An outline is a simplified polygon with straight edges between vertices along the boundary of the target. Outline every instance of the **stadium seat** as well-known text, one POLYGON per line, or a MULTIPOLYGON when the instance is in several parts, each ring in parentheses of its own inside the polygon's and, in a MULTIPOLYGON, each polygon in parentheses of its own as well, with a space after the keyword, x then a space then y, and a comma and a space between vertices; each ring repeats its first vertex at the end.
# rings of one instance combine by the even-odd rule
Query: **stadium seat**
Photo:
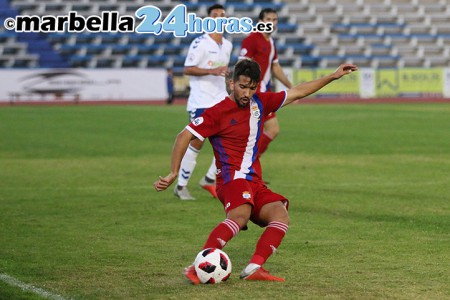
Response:
MULTIPOLYGON (((317 68, 319 65, 321 58, 319 57, 311 56, 309 55, 299 56, 299 63, 302 67, 317 68)), ((281 62, 280 63, 281 65, 281 62)))
POLYGON ((429 57, 425 59, 424 65, 427 67, 444 67, 442 66, 449 67, 450 65, 450 59, 448 56, 446 57, 432 56, 434 57, 429 57))
POLYGON ((295 24, 283 23, 277 25, 277 32, 282 33, 280 34, 287 33, 293 33, 297 31, 298 25, 295 24))
POLYGON ((103 33, 99 34, 95 34, 97 35, 98 42, 104 44, 126 44, 126 35, 118 33, 103 33))
POLYGON ((127 39, 128 43, 133 44, 143 45, 144 44, 149 45, 154 43, 154 37, 150 35, 145 34, 131 33, 126 35, 125 35, 127 39))
POLYGON ((25 54, 26 52, 26 44, 22 43, 7 43, 9 44, 0 45, 0 54, 3 55, 18 55, 25 54))
POLYGON ((58 49, 57 47, 58 52, 63 56, 68 57, 78 55, 81 53, 82 47, 78 46, 80 45, 70 44, 62 44, 58 49))
POLYGON ((88 55, 71 55, 69 59, 69 62, 70 66, 77 68, 77 67, 86 68, 91 67, 92 56, 88 55))
POLYGON ((22 55, 18 56, 14 56, 14 57, 11 61, 11 67, 14 68, 33 68, 38 66, 38 56, 36 55, 22 55))
POLYGON ((116 55, 114 56, 120 55, 118 56, 122 55, 123 56, 133 54, 137 51, 136 50, 135 46, 131 45, 122 45, 118 44, 120 45, 113 45, 109 46, 111 56, 112 55, 116 55))
POLYGON ((185 55, 176 55, 178 56, 174 56, 172 62, 172 67, 175 68, 179 68, 183 69, 184 68, 184 64, 186 59, 185 55))
POLYGON ((374 43, 369 46, 368 51, 369 54, 374 56, 377 55, 391 55, 393 51, 393 46, 391 45, 387 45, 379 43, 374 43))
POLYGON ((97 68, 111 68, 119 66, 118 61, 117 59, 110 57, 99 57, 94 61, 96 62, 94 66, 97 68))
POLYGON ((160 53, 161 51, 162 50, 160 45, 136 45, 136 54, 141 55, 154 55, 160 53))
POLYGON ((57 46, 55 45, 70 44, 74 44, 76 40, 76 36, 71 33, 48 33, 46 38, 52 45, 57 46))
POLYGON ((144 63, 145 59, 143 56, 139 55, 127 55, 122 58, 120 66, 125 68, 134 67, 132 68, 141 67, 144 63))
POLYGON ((107 54, 108 49, 110 49, 107 45, 99 44, 101 45, 93 44, 79 44, 79 46, 81 46, 84 51, 85 54, 90 55, 98 55, 107 54))
POLYGON ((77 44, 98 44, 99 39, 97 34, 90 33, 86 33, 82 32, 84 33, 79 33, 75 35, 77 44))
POLYGON ((9 57, 5 56, 1 55, 3 56, 0 56, 0 68, 10 68, 12 64, 11 59, 9 57))
POLYGON ((385 56, 374 56, 372 66, 376 68, 394 68, 398 67, 400 57, 398 56, 391 56, 387 55, 385 56))
POLYGON ((156 67, 160 68, 165 67, 165 63, 168 59, 168 57, 164 55, 150 55, 152 56, 147 56, 146 63, 147 61, 147 67, 156 67))

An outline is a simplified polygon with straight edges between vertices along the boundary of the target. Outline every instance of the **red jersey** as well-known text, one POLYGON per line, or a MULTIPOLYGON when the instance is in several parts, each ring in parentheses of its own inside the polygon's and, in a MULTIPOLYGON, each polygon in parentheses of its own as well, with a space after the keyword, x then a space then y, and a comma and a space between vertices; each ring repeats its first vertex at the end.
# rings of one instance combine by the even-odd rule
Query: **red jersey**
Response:
POLYGON ((208 137, 213 148, 216 160, 217 172, 217 182, 218 186, 236 179, 244 179, 257 182, 262 180, 261 172, 261 168, 258 156, 258 141, 263 131, 263 124, 262 119, 270 113, 279 109, 283 104, 286 98, 286 91, 276 93, 272 92, 262 93, 255 93, 247 106, 243 108, 238 106, 239 105, 228 97, 214 106, 208 109, 199 117, 194 120, 185 128, 202 141, 208 137))
POLYGON ((256 61, 260 66, 261 70, 261 74, 260 83, 258 87, 258 92, 263 92, 270 91, 271 68, 273 63, 278 61, 277 53, 275 45, 273 40, 270 36, 268 41, 261 32, 256 32, 248 35, 242 42, 240 54, 240 58, 250 58, 256 61))

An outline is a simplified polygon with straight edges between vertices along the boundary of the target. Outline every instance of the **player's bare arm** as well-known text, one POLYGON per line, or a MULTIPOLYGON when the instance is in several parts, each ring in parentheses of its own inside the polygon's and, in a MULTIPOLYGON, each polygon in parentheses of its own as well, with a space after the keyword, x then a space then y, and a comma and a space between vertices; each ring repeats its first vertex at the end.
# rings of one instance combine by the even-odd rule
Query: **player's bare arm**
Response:
POLYGON ((327 76, 308 82, 302 83, 292 88, 287 91, 287 96, 286 100, 283 105, 284 106, 288 105, 294 101, 305 97, 312 94, 327 85, 333 81, 338 79, 353 72, 358 70, 358 66, 351 64, 342 64, 337 68, 335 72, 332 73, 327 76))
POLYGON ((228 66, 222 66, 210 69, 208 69, 200 68, 195 66, 191 66, 189 67, 185 67, 184 69, 184 73, 185 75, 194 76, 203 76, 207 75, 224 76, 224 77, 228 76, 230 71, 229 70, 228 66))
POLYGON ((155 189, 159 192, 164 190, 168 188, 174 181, 178 175, 178 171, 180 168, 181 162, 191 140, 196 139, 194 135, 186 129, 182 130, 177 136, 172 150, 171 167, 171 172, 167 176, 163 177, 160 176, 158 180, 154 184, 155 189))
POLYGON ((288 88, 292 88, 292 84, 291 83, 285 74, 280 64, 274 62, 272 65, 272 72, 276 79, 278 79, 282 84, 288 88))

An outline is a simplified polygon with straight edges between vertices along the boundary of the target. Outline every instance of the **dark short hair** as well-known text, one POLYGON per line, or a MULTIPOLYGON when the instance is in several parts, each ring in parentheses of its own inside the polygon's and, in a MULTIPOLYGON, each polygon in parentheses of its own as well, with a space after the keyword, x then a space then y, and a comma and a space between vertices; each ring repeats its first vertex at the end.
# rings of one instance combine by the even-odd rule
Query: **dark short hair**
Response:
POLYGON ((251 83, 255 83, 258 84, 260 80, 261 72, 259 64, 255 61, 251 59, 247 58, 243 58, 245 59, 240 60, 235 64, 233 74, 233 80, 234 82, 238 81, 240 76, 242 75, 250 78, 251 82, 251 83))
POLYGON ((266 14, 270 13, 274 13, 277 14, 277 11, 275 9, 271 8, 266 8, 262 9, 259 15, 259 20, 263 20, 266 14))
POLYGON ((213 10, 217 9, 221 9, 225 10, 224 6, 220 4, 215 4, 213 5, 209 7, 208 6, 207 12, 208 16, 210 15, 213 10))

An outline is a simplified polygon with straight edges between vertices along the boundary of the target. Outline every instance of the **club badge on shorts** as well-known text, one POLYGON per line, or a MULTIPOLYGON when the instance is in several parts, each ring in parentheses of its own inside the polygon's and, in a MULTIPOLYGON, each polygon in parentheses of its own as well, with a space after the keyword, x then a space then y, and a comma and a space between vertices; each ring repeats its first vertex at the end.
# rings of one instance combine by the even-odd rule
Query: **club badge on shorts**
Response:
POLYGON ((245 190, 242 194, 242 196, 244 199, 249 200, 251 199, 251 196, 250 192, 246 191, 245 190))

